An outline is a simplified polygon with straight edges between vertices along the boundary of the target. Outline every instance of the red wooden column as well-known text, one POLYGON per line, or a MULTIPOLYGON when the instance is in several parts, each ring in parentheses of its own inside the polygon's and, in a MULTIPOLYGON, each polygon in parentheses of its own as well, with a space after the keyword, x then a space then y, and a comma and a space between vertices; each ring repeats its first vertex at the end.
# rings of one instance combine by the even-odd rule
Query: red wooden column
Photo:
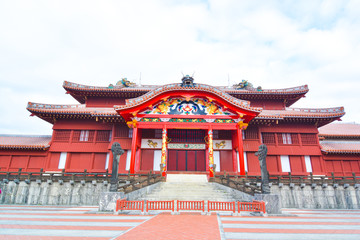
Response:
MULTIPOLYGON (((209 169, 209 177, 214 177, 214 165, 213 148, 213 130, 210 128, 208 131, 208 147, 209 169)), ((218 165, 217 167, 219 167, 218 165)))
POLYGON ((130 173, 133 174, 135 173, 135 163, 137 143, 138 133, 138 128, 134 126, 133 129, 132 143, 131 148, 130 166, 130 173))
POLYGON ((161 168, 160 170, 162 174, 162 176, 166 177, 167 163, 167 130, 165 125, 162 132, 162 146, 161 163, 161 168))
POLYGON ((243 141, 242 130, 245 130, 249 124, 241 122, 238 123, 237 131, 238 143, 238 152, 239 156, 240 170, 240 175, 245 175, 245 169, 244 156, 243 141))

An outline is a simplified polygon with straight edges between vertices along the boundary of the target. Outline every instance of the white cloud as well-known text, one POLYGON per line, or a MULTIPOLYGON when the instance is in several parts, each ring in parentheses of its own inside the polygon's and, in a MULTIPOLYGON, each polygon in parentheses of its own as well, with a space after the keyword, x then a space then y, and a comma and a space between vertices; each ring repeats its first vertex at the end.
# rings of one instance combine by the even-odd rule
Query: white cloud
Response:
POLYGON ((360 71, 358 67, 360 63, 360 5, 358 1, 238 1, 234 0, 184 1, 69 1, 1 1, 0 6, 0 78, 1 102, 0 111, 8 116, 0 119, 1 133, 51 133, 49 125, 38 118, 29 118, 25 108, 28 101, 65 104, 77 102, 61 88, 63 80, 92 85, 106 86, 124 77, 136 81, 142 76, 142 84, 162 84, 180 81, 181 73, 190 74, 195 72, 195 81, 216 85, 227 85, 228 75, 233 83, 246 79, 265 88, 283 88, 309 84, 310 90, 306 98, 299 101, 295 106, 308 107, 330 107, 343 105, 347 113, 343 121, 359 121, 360 115, 357 104, 360 100, 358 95, 360 71))

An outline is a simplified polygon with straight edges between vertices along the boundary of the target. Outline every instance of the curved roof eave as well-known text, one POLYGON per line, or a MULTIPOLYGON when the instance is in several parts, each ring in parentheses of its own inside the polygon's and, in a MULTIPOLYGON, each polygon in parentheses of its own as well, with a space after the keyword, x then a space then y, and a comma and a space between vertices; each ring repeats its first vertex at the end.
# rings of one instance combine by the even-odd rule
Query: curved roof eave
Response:
POLYGON ((211 86, 203 84, 193 84, 195 85, 190 87, 188 86, 182 87, 181 84, 169 84, 160 87, 141 96, 137 98, 131 99, 126 100, 126 104, 114 106, 115 110, 121 115, 129 114, 135 111, 139 111, 146 108, 150 105, 154 105, 161 100, 172 96, 195 97, 197 96, 210 98, 221 104, 226 106, 236 112, 240 111, 245 113, 249 115, 256 116, 262 111, 262 108, 256 108, 250 106, 250 102, 243 100, 238 99, 231 96, 223 91, 211 86))

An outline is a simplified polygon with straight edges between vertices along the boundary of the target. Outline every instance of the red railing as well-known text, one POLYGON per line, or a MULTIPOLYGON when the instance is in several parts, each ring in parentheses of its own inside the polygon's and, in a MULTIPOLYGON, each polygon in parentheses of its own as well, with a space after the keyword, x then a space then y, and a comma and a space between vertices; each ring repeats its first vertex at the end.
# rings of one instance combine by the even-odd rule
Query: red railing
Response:
MULTIPOLYGON (((170 201, 146 201, 146 212, 153 210, 168 211, 175 212, 175 199, 170 201)), ((237 205, 238 213, 243 211, 254 212, 261 212, 266 213, 265 202, 263 201, 255 201, 251 202, 238 202, 237 205)), ((236 212, 236 202, 227 202, 211 201, 207 201, 207 212, 216 211, 230 211, 234 213, 236 212)), ((143 213, 145 205, 144 201, 128 201, 125 199, 118 199, 116 203, 116 212, 120 210, 139 210, 143 213)), ((200 211, 205 212, 205 201, 185 201, 177 200, 177 211, 185 210, 190 211, 200 211)))
POLYGON ((208 201, 208 211, 233 211, 231 212, 235 213, 235 202, 226 202, 212 201, 208 201))
POLYGON ((172 210, 170 211, 174 212, 174 205, 175 200, 170 200, 172 201, 147 201, 146 206, 146 212, 150 211, 151 210, 172 210))
POLYGON ((261 201, 254 201, 252 202, 238 202, 238 213, 240 213, 242 211, 259 212, 261 212, 266 213, 265 202, 261 201))
POLYGON ((116 211, 123 210, 141 210, 139 211, 144 212, 144 201, 128 201, 125 199, 118 199, 116 203, 116 211))
POLYGON ((177 200, 177 211, 183 210, 194 211, 205 211, 205 201, 185 201, 177 200))

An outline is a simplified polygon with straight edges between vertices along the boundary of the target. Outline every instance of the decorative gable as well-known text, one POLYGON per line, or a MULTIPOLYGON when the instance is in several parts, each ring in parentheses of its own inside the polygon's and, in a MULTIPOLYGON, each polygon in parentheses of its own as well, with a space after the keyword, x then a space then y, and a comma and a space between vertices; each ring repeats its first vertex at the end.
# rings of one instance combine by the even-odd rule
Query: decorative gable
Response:
POLYGON ((234 116, 235 114, 225 109, 221 106, 214 102, 204 98, 194 98, 188 99, 179 97, 177 98, 169 98, 164 100, 152 107, 153 108, 139 113, 142 114, 149 114, 172 115, 215 115, 222 116, 220 115, 230 116, 234 116))

